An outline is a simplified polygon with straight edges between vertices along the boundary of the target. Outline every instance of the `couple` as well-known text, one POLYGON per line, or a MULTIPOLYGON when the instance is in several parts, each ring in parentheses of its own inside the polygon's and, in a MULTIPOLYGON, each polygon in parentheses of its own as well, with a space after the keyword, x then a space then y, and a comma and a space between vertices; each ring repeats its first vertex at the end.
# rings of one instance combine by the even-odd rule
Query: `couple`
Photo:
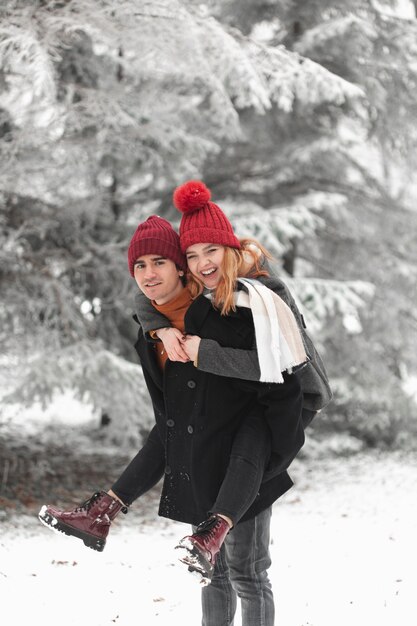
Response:
POLYGON ((179 541, 180 559, 191 571, 201 575, 203 626, 232 625, 237 601, 240 597, 243 626, 271 626, 274 622, 274 599, 267 571, 270 565, 269 535, 272 504, 293 485, 286 470, 304 443, 304 428, 331 397, 323 365, 304 329, 302 317, 284 283, 267 272, 267 252, 254 240, 239 240, 223 211, 210 200, 210 192, 201 181, 189 181, 175 190, 173 203, 182 213, 179 236, 165 219, 153 215, 137 227, 128 249, 128 267, 142 294, 137 299, 138 338, 136 346, 154 409, 156 423, 143 446, 108 492, 99 491, 77 509, 63 512, 52 506, 43 506, 38 517, 50 528, 81 538, 87 546, 103 551, 111 521, 163 477, 159 515, 193 525, 191 534, 179 541))

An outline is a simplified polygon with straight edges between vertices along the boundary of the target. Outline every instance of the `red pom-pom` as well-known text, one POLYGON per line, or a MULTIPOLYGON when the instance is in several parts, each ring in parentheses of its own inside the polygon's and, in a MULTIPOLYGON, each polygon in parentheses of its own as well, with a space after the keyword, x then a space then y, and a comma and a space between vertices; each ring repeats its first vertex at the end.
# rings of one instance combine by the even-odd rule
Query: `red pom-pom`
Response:
POLYGON ((176 208, 183 213, 191 212, 200 209, 205 206, 211 197, 211 192, 201 181, 191 180, 176 188, 173 195, 173 202, 176 208))

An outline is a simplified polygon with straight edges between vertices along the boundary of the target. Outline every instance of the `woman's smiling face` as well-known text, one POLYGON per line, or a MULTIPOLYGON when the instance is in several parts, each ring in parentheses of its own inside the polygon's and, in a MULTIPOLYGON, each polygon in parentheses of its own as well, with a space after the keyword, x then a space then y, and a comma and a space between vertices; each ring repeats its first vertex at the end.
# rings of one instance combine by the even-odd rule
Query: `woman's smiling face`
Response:
POLYGON ((225 247, 219 244, 205 243, 191 245, 186 251, 186 255, 188 267, 191 273, 203 283, 205 287, 212 289, 217 286, 222 276, 222 270, 221 268, 224 256, 225 247))

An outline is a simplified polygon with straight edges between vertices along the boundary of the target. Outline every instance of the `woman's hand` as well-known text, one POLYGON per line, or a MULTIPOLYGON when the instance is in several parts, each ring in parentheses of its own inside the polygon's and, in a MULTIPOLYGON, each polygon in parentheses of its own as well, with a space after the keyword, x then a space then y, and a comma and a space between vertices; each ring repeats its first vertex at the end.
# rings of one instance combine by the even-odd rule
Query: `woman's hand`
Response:
POLYGON ((183 346, 184 335, 178 329, 170 327, 158 329, 155 333, 161 340, 168 357, 172 361, 179 361, 184 363, 190 360, 183 346))
POLYGON ((196 362, 198 354, 199 347, 201 339, 199 336, 191 335, 186 335, 183 340, 182 344, 185 351, 190 361, 196 362))

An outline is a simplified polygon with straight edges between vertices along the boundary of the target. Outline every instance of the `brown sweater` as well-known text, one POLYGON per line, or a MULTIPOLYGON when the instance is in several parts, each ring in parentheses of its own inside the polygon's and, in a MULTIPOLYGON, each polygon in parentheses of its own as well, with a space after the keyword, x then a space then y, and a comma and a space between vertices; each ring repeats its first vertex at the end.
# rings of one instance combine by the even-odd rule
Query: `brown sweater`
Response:
MULTIPOLYGON (((171 325, 184 333, 184 316, 192 301, 190 293, 188 289, 184 288, 178 296, 169 302, 161 305, 156 304, 153 300, 152 303, 153 307, 168 319, 171 325)), ((158 363, 163 370, 167 359, 168 358, 163 346, 163 342, 157 342, 154 346, 156 353, 158 363)))

